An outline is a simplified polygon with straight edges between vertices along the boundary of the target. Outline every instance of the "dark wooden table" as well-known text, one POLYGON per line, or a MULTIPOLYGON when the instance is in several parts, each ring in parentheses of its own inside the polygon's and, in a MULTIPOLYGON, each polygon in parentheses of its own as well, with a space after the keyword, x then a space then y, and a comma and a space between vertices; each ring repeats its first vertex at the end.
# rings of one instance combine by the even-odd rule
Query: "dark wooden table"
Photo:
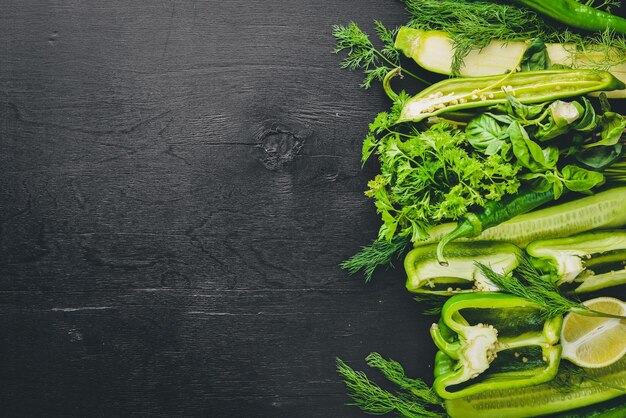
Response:
POLYGON ((360 417, 362 412, 344 405, 349 401, 334 365, 336 355, 362 370, 366 354, 376 350, 403 363, 411 375, 429 378, 434 350, 427 332, 430 322, 405 290, 402 269, 381 274, 369 285, 348 276, 337 265, 375 237, 379 222, 363 190, 374 169, 360 170, 360 143, 369 120, 389 105, 379 87, 367 92, 358 88, 361 75, 340 70, 332 50, 331 24, 354 21, 371 30, 374 17, 393 27, 405 20, 401 3, 370 0, 323 1, 4 0, 0 12, 0 398, 0 417, 360 417))

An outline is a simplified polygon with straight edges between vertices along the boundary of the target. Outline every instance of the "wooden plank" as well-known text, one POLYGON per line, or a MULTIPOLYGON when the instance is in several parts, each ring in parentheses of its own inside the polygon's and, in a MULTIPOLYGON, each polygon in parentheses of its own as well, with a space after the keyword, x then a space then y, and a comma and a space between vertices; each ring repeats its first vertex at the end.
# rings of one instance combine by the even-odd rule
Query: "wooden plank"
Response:
POLYGON ((426 330, 430 320, 419 316, 417 306, 403 289, 401 271, 389 272, 368 286, 347 277, 337 264, 375 236, 378 223, 371 204, 361 193, 373 169, 360 170, 360 140, 369 119, 388 104, 381 90, 360 91, 360 75, 338 70, 338 57, 332 54, 331 25, 356 20, 371 30, 374 17, 393 25, 403 21, 401 5, 367 1, 322 2, 164 1, 6 1, 0 19, 0 312, 2 316, 0 354, 1 416, 185 416, 357 417, 361 412, 343 405, 349 401, 333 367, 336 355, 362 368, 364 356, 375 349, 401 360, 413 374, 429 376, 428 365, 420 359, 433 357, 426 330))

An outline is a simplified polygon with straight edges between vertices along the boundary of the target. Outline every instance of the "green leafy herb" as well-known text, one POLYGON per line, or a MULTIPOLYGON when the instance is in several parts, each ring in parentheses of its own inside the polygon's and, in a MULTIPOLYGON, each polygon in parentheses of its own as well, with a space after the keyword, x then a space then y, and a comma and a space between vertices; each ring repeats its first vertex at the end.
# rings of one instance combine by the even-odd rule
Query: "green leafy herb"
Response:
POLYGON ((524 53, 520 65, 520 71, 530 71, 545 70, 551 67, 548 53, 545 44, 542 40, 537 38, 530 44, 524 53))
POLYGON ((626 388, 603 380, 590 374, 588 371, 581 367, 568 362, 561 362, 559 366, 559 372, 551 382, 550 385, 557 389, 559 392, 566 393, 572 392, 584 382, 592 382, 600 386, 621 391, 626 392, 626 388))
POLYGON ((482 274, 504 292, 529 300, 543 307, 545 317, 550 318, 570 312, 588 316, 625 318, 618 316, 592 310, 581 303, 567 298, 560 293, 555 280, 548 276, 534 266, 528 258, 521 256, 519 265, 514 271, 512 275, 504 275, 496 272, 487 265, 480 263, 476 263, 482 274))
POLYGON ((620 114, 613 112, 605 112, 600 118, 600 124, 602 128, 600 141, 594 142, 585 146, 588 148, 602 145, 605 146, 611 146, 618 143, 623 135, 626 128, 626 119, 620 114))
POLYGON ((396 236, 391 241, 379 240, 374 241, 370 246, 364 247, 356 254, 341 264, 342 268, 347 270, 351 275, 363 270, 366 282, 370 281, 377 267, 392 264, 393 260, 399 259, 405 255, 410 245, 410 237, 406 235, 404 236, 396 236))
POLYGON ((399 386, 403 390, 393 393, 383 389, 375 383, 369 380, 363 372, 352 370, 342 359, 337 359, 337 371, 343 378, 354 404, 366 412, 377 415, 395 412, 399 415, 408 418, 443 417, 443 402, 423 381, 406 377, 400 364, 392 360, 385 360, 377 353, 371 353, 366 360, 369 366, 379 369, 393 383, 399 386))
POLYGON ((457 219, 466 213, 469 207, 485 205, 487 201, 496 201, 508 194, 515 194, 520 184, 516 176, 520 167, 507 162, 498 154, 486 156, 467 150, 467 142, 463 132, 442 121, 422 132, 414 130, 409 134, 392 131, 378 141, 376 150, 381 163, 381 173, 368 183, 369 189, 365 194, 375 199, 375 205, 382 218, 383 224, 379 232, 379 240, 389 240, 395 235, 410 236, 412 242, 428 238, 427 230, 435 223, 445 219, 457 219))
MULTIPOLYGON (((341 68, 356 69, 362 69, 366 77, 360 86, 366 89, 370 88, 373 81, 377 80, 381 81, 388 72, 395 68, 400 67, 399 53, 393 46, 397 29, 388 29, 380 21, 375 21, 375 29, 380 40, 384 44, 380 50, 376 48, 367 34, 360 29, 356 23, 352 22, 347 25, 333 25, 332 33, 336 41, 333 53, 348 52, 341 64, 341 68)), ((403 73, 407 74, 426 84, 431 83, 403 69, 403 73)))
MULTIPOLYGON (((452 65, 452 74, 458 74, 463 65, 463 60, 471 50, 485 48, 492 40, 500 40, 506 42, 539 39, 547 43, 560 43, 573 44, 572 54, 588 57, 590 51, 599 52, 600 57, 594 65, 599 69, 605 69, 612 65, 617 65, 626 61, 626 39, 609 31, 596 36, 573 33, 566 28, 555 25, 528 9, 507 4, 487 1, 457 0, 404 0, 405 6, 410 17, 410 26, 426 30, 440 30, 449 35, 453 41, 455 50, 452 65)), ((609 6, 606 1, 603 6, 609 6)))
POLYGON ((487 155, 491 155, 499 153, 506 159, 511 159, 505 157, 510 149, 510 145, 506 128, 499 123, 495 117, 489 114, 482 114, 468 122, 466 130, 467 141, 476 149, 481 151, 487 155))
POLYGON ((518 121, 513 121, 507 130, 507 133, 512 145, 513 152, 517 159, 517 162, 534 173, 541 172, 555 168, 559 155, 558 149, 554 147, 541 148, 537 143, 531 140, 527 132, 518 121))
POLYGON ((576 160, 586 166, 596 170, 603 170, 611 165, 619 159, 622 153, 622 144, 618 143, 611 147, 607 146, 597 147, 583 150, 575 154, 576 160))
POLYGON ((599 185, 603 184, 605 179, 603 174, 595 171, 591 171, 575 165, 567 165, 561 170, 564 186, 571 191, 580 192, 586 192, 599 185))

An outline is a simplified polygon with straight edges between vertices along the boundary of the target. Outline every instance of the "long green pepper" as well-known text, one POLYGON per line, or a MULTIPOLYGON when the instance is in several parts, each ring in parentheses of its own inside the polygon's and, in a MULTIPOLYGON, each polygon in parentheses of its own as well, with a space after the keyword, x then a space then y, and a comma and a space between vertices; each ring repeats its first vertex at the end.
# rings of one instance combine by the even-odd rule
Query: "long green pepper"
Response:
MULTIPOLYGON (((597 91, 623 90, 626 86, 622 82, 606 71, 575 69, 577 70, 547 70, 516 72, 504 75, 458 78, 453 78, 441 81, 423 90, 404 102, 397 123, 408 122, 418 122, 430 117, 442 114, 476 108, 483 108, 508 102, 507 95, 515 96, 522 104, 540 103, 578 96, 597 91)), ((393 100, 398 100, 398 95, 391 89, 390 81, 401 72, 399 68, 388 72, 383 81, 383 86, 388 96, 393 100)))
POLYGON ((551 18, 570 26, 591 31, 604 31, 608 29, 622 34, 626 34, 626 20, 620 17, 586 5, 574 0, 515 0, 516 2, 551 18))

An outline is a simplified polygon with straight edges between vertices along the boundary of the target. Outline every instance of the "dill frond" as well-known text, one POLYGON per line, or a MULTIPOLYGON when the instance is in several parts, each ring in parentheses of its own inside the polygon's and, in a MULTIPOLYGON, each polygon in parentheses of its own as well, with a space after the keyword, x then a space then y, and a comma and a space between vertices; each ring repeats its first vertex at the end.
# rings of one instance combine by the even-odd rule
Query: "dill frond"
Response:
POLYGON ((569 299, 560 293, 555 280, 545 275, 533 265, 529 258, 520 256, 520 264, 513 272, 513 274, 505 275, 496 272, 488 266, 481 263, 476 263, 482 274, 502 291, 525 299, 535 303, 543 308, 545 319, 550 318, 570 312, 587 316, 626 319, 626 317, 597 311, 590 309, 580 302, 569 299))
POLYGON ((514 271, 515 276, 511 275, 504 275, 496 272, 487 265, 480 263, 476 263, 482 274, 504 292, 520 297, 533 302, 542 307, 546 318, 551 318, 559 315, 563 315, 574 310, 578 313, 578 311, 588 309, 579 302, 570 300, 562 295, 559 291, 555 282, 533 266, 529 259, 521 256, 519 265, 514 271))
MULTIPOLYGON (((347 50, 347 54, 340 64, 341 68, 345 68, 353 70, 360 69, 365 73, 365 78, 361 84, 364 89, 368 89, 375 80, 382 81, 385 75, 395 68, 401 68, 400 56, 399 51, 394 48, 394 41, 398 28, 391 29, 387 28, 379 21, 374 21, 376 32, 383 46, 381 49, 377 49, 365 32, 360 29, 356 23, 352 22, 347 25, 333 25, 332 34, 336 41, 333 53, 339 53, 347 50)), ((433 84, 406 70, 401 71, 427 85, 433 84)))
POLYGON ((409 418, 421 418, 425 417, 440 418, 445 417, 442 411, 442 401, 430 390, 424 382, 413 379, 406 378, 402 369, 397 362, 384 360, 379 354, 373 353, 367 358, 371 366, 381 369, 385 375, 393 378, 393 382, 398 384, 407 391, 393 393, 383 389, 375 383, 369 380, 365 373, 353 369, 340 359, 336 360, 338 374, 342 376, 350 396, 354 400, 354 405, 371 414, 380 415, 396 411, 398 415, 409 418), (420 387, 418 393, 413 393, 412 389, 406 389, 405 387, 420 387), (426 393, 425 399, 420 395, 426 393))
MULTIPOLYGON (((566 28, 553 24, 529 9, 506 4, 480 0, 476 1, 464 0, 403 0, 410 19, 409 26, 426 30, 437 30, 445 32, 452 39, 455 49, 451 71, 457 75, 463 66, 463 60, 471 50, 485 48, 491 41, 498 40, 505 42, 520 41, 539 38, 546 43, 561 43, 572 44, 572 53, 576 56, 584 54, 587 59, 589 50, 597 53, 599 57, 591 63, 604 67, 626 62, 626 41, 624 37, 608 31, 599 35, 585 35, 573 32, 566 28)), ((609 0, 597 3, 596 7, 608 9, 615 6, 617 2, 609 0)))
POLYGON ((361 251, 342 263, 341 267, 347 270, 349 274, 354 274, 362 270, 365 277, 366 282, 370 281, 377 267, 382 266, 390 265, 394 259, 399 259, 405 254, 410 243, 410 236, 396 236, 391 241, 381 240, 374 240, 370 246, 362 247, 361 251))

